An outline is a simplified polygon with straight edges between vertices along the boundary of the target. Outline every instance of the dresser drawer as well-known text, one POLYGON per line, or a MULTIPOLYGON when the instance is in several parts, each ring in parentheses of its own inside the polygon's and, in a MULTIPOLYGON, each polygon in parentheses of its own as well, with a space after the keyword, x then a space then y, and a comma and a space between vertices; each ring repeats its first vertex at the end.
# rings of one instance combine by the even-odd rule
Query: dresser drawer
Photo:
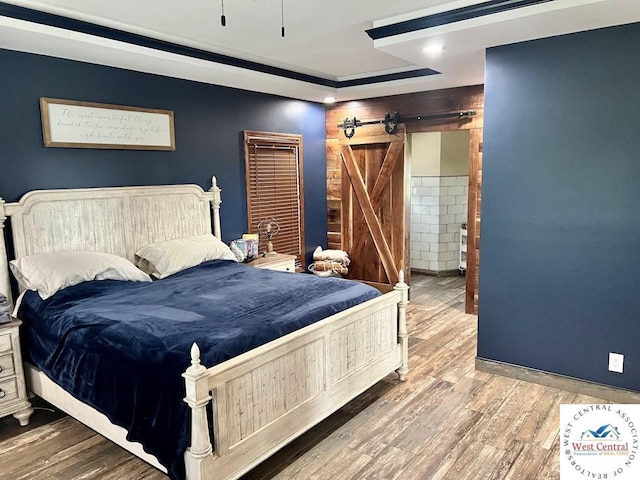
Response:
POLYGON ((11 334, 9 333, 0 333, 0 353, 8 351, 12 350, 11 334))
POLYGON ((4 380, 0 381, 0 407, 4 403, 18 398, 16 381, 14 377, 4 380))
POLYGON ((0 355, 0 379, 5 377, 14 375, 15 373, 13 355, 9 354, 10 355, 0 355))

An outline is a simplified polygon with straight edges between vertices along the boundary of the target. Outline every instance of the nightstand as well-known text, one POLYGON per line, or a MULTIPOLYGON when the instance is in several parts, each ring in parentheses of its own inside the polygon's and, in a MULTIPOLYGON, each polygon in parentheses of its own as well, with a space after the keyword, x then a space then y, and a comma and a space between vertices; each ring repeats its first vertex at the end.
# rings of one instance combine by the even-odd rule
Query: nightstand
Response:
POLYGON ((19 421, 20 425, 25 426, 29 423, 29 418, 33 412, 31 405, 27 398, 25 379, 20 348, 19 327, 23 323, 17 319, 9 323, 0 324, 0 417, 12 414, 19 421))
POLYGON ((280 254, 276 253, 276 254, 261 257, 250 262, 249 265, 259 268, 295 273, 295 263, 296 255, 280 254))

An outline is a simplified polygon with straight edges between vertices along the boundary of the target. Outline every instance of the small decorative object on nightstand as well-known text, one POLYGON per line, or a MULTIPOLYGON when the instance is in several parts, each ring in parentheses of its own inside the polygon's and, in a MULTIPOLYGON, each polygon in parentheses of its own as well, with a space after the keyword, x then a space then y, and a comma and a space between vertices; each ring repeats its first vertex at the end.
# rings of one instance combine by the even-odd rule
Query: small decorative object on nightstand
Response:
POLYGON ((0 324, 0 418, 12 413, 22 426, 26 426, 33 411, 30 403, 27 399, 26 386, 20 349, 19 332, 20 320, 15 320, 8 323, 0 324))
POLYGON ((259 233, 259 235, 267 238, 266 253, 268 255, 276 255, 276 253, 273 249, 272 239, 279 231, 279 225, 275 218, 271 217, 266 217, 257 225, 257 229, 259 233))
POLYGON ((280 254, 274 252, 273 255, 268 255, 264 257, 253 260, 249 265, 259 268, 283 271, 294 273, 295 271, 295 263, 296 255, 280 254))

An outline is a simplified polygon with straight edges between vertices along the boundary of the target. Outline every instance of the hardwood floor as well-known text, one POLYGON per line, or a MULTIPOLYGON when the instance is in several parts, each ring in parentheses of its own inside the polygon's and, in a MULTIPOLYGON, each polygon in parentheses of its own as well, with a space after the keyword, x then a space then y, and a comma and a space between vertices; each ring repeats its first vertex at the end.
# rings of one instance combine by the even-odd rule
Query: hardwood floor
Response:
MULTIPOLYGON (((483 479, 489 480, 536 479, 559 479, 559 405, 563 403, 608 403, 603 400, 474 370, 477 318, 464 313, 464 277, 430 277, 414 274, 408 317, 410 339, 410 370, 407 382, 401 383, 392 374, 244 476, 243 480, 265 479, 326 480, 354 479, 451 480, 483 479)), ((21 428, 11 416, 0 420, 0 476, 14 480, 56 479, 61 480, 130 480, 134 479, 167 480, 166 476, 70 418, 43 410, 36 410, 29 427, 21 428)))

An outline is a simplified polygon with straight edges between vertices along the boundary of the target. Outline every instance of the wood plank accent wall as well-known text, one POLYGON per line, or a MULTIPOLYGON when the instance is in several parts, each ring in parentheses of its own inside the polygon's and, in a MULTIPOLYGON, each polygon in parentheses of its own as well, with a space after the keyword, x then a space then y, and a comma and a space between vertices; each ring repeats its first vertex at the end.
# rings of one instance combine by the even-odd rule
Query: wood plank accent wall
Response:
MULTIPOLYGON (((344 132, 336 126, 347 118, 356 118, 361 121, 382 119, 388 113, 398 112, 403 116, 426 114, 436 114, 454 111, 475 110, 476 116, 463 119, 444 119, 413 121, 406 124, 406 133, 437 131, 470 130, 470 153, 468 239, 466 313, 477 313, 477 295, 480 225, 481 160, 484 93, 483 85, 472 86, 407 94, 338 103, 327 107, 326 114, 327 188, 328 248, 341 249, 343 228, 341 221, 342 164, 340 142, 345 139, 344 132)), ((356 129, 354 138, 370 136, 380 130, 379 126, 364 126, 356 129)))

